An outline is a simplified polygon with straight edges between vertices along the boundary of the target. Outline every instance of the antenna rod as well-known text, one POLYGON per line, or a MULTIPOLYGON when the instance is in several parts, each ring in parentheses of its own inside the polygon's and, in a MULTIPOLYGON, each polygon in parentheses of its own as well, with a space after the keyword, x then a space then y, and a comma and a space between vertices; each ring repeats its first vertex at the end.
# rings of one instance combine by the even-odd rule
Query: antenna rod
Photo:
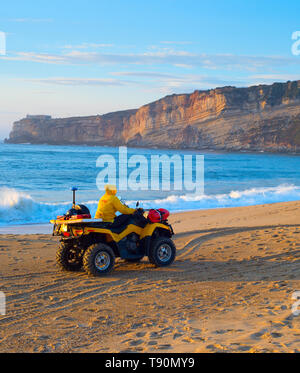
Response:
POLYGON ((76 203, 75 202, 75 193, 77 189, 78 191, 78 188, 76 187, 72 187, 72 189, 71 189, 73 193, 73 203, 72 208, 75 208, 76 203))

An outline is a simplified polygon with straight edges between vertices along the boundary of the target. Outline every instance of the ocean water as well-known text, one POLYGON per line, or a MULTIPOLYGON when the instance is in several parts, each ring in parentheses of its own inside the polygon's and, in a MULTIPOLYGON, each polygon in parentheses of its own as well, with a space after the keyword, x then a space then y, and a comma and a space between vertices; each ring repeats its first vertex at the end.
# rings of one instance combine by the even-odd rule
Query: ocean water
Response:
MULTIPOLYGON (((34 223, 46 223, 52 218, 64 213, 71 206, 72 194, 70 189, 73 185, 78 187, 76 202, 86 204, 94 215, 97 206, 97 202, 102 193, 97 187, 96 182, 99 169, 96 165, 96 161, 99 156, 105 154, 115 155, 117 160, 118 148, 102 147, 74 146, 30 145, 29 144, 13 145, 0 143, 0 226, 34 223)), ((219 208, 252 205, 296 200, 300 199, 300 157, 295 155, 286 155, 238 153, 231 154, 213 153, 204 153, 204 191, 204 195, 191 195, 184 192, 176 191, 167 192, 133 191, 122 192, 120 197, 132 207, 136 206, 134 201, 139 200, 143 208, 158 207, 168 208, 171 212, 199 209, 219 208)), ((173 150, 141 149, 128 149, 128 157, 134 154, 145 155, 149 160, 152 155, 197 154, 203 154, 198 152, 173 150)))

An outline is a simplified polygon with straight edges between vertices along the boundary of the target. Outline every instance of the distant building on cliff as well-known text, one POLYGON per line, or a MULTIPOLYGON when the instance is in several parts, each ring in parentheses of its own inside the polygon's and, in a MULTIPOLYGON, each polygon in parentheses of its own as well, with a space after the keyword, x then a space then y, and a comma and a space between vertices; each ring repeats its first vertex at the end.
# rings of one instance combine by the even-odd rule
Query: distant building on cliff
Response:
POLYGON ((52 118, 50 115, 31 115, 27 114, 26 119, 37 119, 44 120, 48 120, 52 118))

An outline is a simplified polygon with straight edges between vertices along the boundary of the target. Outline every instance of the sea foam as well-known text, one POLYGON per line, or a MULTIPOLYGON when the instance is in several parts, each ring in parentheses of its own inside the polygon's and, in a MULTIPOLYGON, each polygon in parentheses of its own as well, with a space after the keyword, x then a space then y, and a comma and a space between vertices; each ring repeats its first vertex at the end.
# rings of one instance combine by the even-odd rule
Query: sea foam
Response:
MULTIPOLYGON (((179 211, 187 211, 201 209, 207 209, 244 206, 299 200, 300 198, 300 187, 293 185, 280 185, 276 187, 253 188, 242 191, 234 190, 227 194, 207 195, 186 195, 178 196, 172 195, 164 199, 148 200, 140 201, 141 206, 145 208, 158 208, 160 207, 168 209, 172 212, 179 211)), ((6 225, 38 223, 46 223, 58 215, 62 215, 71 207, 69 202, 63 203, 51 203, 39 202, 35 200, 27 193, 13 189, 4 187, 0 189, 0 225, 6 225)), ((86 205, 90 210, 92 215, 94 215, 97 207, 97 201, 77 201, 86 205)), ((136 201, 129 201, 128 204, 133 208, 136 201)))

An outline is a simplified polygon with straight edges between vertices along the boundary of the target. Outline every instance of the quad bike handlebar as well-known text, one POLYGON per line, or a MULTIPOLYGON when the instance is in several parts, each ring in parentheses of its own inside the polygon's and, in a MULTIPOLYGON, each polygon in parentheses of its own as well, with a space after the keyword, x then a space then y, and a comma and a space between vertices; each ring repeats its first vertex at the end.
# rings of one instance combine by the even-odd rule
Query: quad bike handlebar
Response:
POLYGON ((139 211, 143 212, 150 211, 150 209, 146 209, 142 208, 139 207, 140 203, 138 200, 136 203, 136 210, 139 211))

